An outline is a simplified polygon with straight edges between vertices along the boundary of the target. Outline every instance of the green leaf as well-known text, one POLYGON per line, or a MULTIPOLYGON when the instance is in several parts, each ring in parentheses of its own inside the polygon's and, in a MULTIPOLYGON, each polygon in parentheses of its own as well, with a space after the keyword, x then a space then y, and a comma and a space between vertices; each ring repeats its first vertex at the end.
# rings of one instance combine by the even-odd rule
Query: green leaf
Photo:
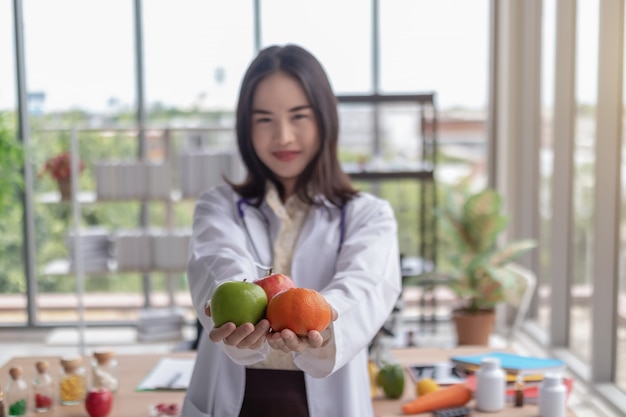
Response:
POLYGON ((466 223, 472 222, 477 217, 486 215, 491 216, 499 213, 501 206, 501 197, 495 190, 487 189, 471 196, 470 196, 463 207, 463 217, 466 223))
POLYGON ((492 265, 499 266, 503 266, 513 261, 523 254, 537 246, 535 240, 528 239, 524 240, 521 240, 508 243, 506 246, 500 249, 492 255, 490 262, 492 265))

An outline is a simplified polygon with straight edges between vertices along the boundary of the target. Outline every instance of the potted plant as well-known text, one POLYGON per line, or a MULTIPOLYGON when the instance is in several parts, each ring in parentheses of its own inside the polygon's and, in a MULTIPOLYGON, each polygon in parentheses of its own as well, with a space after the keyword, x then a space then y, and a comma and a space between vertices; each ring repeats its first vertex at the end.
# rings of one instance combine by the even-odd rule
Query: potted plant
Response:
MULTIPOLYGON (((68 152, 62 152, 62 153, 50 158, 46 161, 40 174, 40 177, 48 173, 57 183, 62 200, 71 200, 71 154, 68 152)), ((85 167, 83 163, 79 161, 79 173, 83 171, 85 167)))
POLYGON ((496 190, 487 188, 477 192, 470 192, 466 186, 461 185, 449 189, 438 212, 445 262, 440 271, 423 274, 418 279, 442 283, 450 288, 455 294, 459 303, 453 312, 458 344, 486 345, 493 330, 496 305, 505 301, 505 288, 515 285, 515 275, 507 269, 507 265, 536 246, 536 241, 528 239, 509 242, 500 246, 498 241, 501 233, 505 230, 509 222, 509 217, 502 212, 502 197, 496 190))

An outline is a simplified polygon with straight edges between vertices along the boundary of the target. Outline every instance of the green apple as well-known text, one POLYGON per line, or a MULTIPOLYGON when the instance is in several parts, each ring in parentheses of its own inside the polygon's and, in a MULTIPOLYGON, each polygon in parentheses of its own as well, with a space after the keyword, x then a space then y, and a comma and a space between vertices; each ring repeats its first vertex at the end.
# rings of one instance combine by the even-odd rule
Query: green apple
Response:
POLYGON ((248 322, 253 324, 257 323, 264 318, 266 309, 268 302, 267 295, 262 287, 252 282, 244 281, 229 281, 219 285, 214 292, 210 302, 211 315, 216 327, 218 327, 228 322, 233 322, 238 327, 248 322))

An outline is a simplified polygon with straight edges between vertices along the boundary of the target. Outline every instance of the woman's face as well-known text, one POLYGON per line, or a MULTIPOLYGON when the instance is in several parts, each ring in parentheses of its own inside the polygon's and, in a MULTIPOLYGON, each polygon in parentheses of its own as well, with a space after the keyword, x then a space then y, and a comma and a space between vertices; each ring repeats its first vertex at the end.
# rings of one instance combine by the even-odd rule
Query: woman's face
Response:
POLYGON ((300 83, 295 79, 283 72, 277 72, 268 76, 258 84, 254 96, 252 106, 252 143, 255 151, 261 160, 274 174, 281 182, 285 189, 286 198, 295 192, 294 187, 299 176, 317 153, 320 147, 319 130, 315 114, 300 83))

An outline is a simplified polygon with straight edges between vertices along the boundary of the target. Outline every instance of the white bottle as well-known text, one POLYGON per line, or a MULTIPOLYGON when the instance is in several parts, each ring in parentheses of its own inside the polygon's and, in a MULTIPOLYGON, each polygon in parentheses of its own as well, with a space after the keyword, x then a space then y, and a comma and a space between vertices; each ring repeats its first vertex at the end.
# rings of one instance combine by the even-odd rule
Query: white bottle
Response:
POLYGON ((504 371, 500 366, 500 362, 498 358, 487 358, 482 359, 480 367, 476 374, 476 388, 475 397, 477 410, 483 412, 497 412, 504 409, 506 396, 506 376, 504 371))
POLYGON ((565 417, 566 413, 566 389, 563 383, 562 376, 558 373, 549 372, 544 375, 543 380, 540 386, 538 401, 539 417, 565 417))

